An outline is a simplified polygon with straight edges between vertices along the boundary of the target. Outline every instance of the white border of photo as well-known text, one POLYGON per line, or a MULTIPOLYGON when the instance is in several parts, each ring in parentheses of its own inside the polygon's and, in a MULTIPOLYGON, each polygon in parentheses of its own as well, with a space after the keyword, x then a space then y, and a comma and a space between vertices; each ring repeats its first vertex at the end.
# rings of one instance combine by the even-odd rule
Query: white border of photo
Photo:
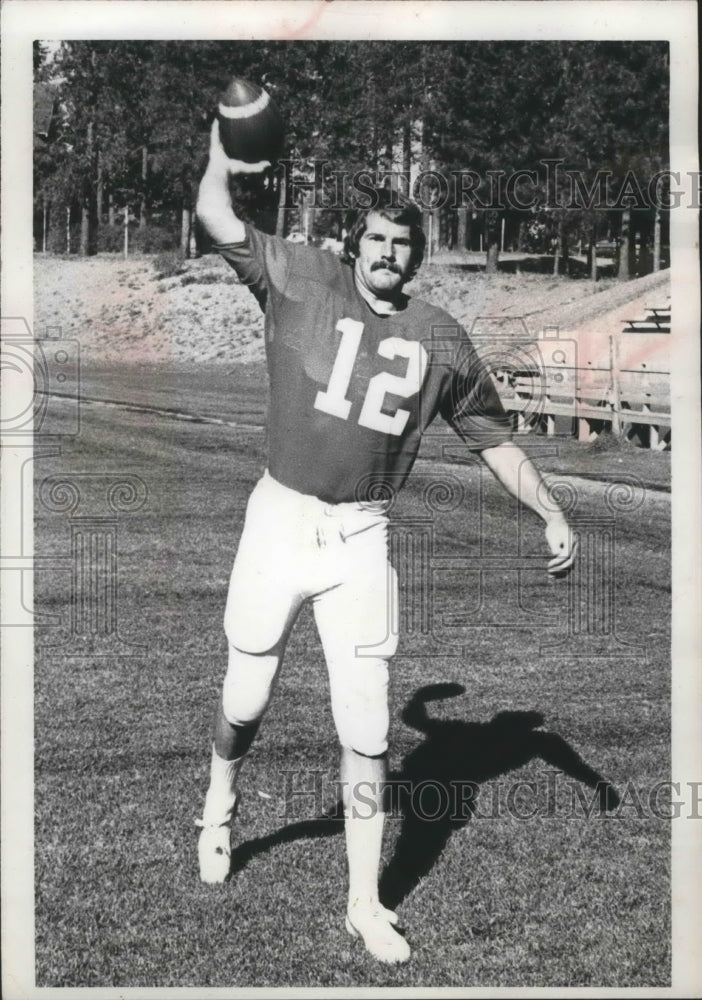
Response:
MULTIPOLYGON (((546 2, 413 2, 293 0, 159 2, 4 0, 2 14, 2 316, 22 318, 33 329, 32 240, 32 40, 144 38, 149 39, 536 39, 669 40, 671 57, 670 168, 691 179, 680 206, 671 212, 671 275, 675 336, 673 340, 673 444, 672 457, 673 567, 673 781, 702 792, 702 690, 700 626, 700 357, 697 117, 698 56, 696 4, 687 0, 550 0, 546 2)), ((30 626, 7 629, 2 638, 2 899, 3 995, 10 1000, 33 997, 170 998, 177 996, 197 998, 283 994, 294 996, 331 993, 341 996, 374 995, 386 990, 219 989, 197 988, 141 989, 35 988, 34 980, 33 769, 33 634, 30 626)), ((698 945, 702 937, 702 821, 682 817, 672 823, 673 971, 670 989, 433 989, 434 996, 699 996, 702 991, 702 962, 698 945)), ((21 512, 33 509, 31 474, 24 477, 23 497, 14 489, 2 490, 3 551, 8 552, 20 534, 25 555, 31 555, 32 533, 21 512)), ((18 475, 31 454, 32 439, 15 439, 1 451, 5 477, 18 475)), ((3 600, 14 600, 19 571, 2 572, 3 600)), ((392 995, 426 996, 426 989, 392 990, 392 995)), ((3 393, 3 412, 12 413, 13 400, 3 393)))

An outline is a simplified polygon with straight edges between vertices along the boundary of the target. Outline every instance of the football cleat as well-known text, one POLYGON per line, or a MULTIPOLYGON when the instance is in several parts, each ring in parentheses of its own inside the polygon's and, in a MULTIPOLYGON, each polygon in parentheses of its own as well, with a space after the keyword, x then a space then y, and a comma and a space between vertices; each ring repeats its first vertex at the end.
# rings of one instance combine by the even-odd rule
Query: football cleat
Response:
POLYGON ((229 877, 231 861, 231 826, 227 824, 216 825, 206 824, 199 818, 195 822, 201 829, 198 841, 198 856, 201 881, 208 884, 222 883, 229 877))
POLYGON ((376 905, 352 910, 353 914, 347 911, 345 923, 347 932, 352 936, 362 938, 367 951, 379 961, 390 964, 404 963, 409 960, 411 953, 410 947, 405 938, 393 928, 393 924, 397 922, 397 915, 376 903, 376 905))

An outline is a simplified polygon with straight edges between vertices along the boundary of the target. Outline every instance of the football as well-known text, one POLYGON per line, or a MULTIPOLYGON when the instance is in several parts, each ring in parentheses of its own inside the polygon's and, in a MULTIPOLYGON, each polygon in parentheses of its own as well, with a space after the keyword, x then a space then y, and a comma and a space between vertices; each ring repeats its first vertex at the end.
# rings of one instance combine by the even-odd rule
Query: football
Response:
POLYGON ((284 132, 282 119, 269 94, 262 87, 238 77, 234 77, 220 98, 217 111, 221 144, 228 157, 250 163, 266 160, 273 162, 280 156, 283 148, 284 132))

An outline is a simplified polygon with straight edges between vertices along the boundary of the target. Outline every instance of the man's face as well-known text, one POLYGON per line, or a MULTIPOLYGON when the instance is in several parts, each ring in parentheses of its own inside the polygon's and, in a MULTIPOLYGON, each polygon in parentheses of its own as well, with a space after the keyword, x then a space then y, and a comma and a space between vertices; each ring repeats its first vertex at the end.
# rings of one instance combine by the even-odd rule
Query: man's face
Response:
POLYGON ((376 212, 371 212, 367 217, 365 230, 359 242, 359 253, 355 263, 355 274, 357 282, 378 299, 391 300, 397 296, 405 282, 411 259, 410 226, 396 223, 376 212))

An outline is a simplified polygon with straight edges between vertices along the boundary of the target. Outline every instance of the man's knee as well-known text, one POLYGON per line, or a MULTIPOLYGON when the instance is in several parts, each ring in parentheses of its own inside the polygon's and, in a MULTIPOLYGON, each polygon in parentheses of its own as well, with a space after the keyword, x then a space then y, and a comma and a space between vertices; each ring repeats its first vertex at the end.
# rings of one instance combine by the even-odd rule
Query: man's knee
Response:
POLYGON ((228 667, 223 684, 222 699, 222 708, 225 719, 233 726, 243 726, 260 720, 267 706, 279 664, 279 655, 274 652, 251 654, 230 645, 228 667))
POLYGON ((332 708, 340 744, 366 757, 379 757, 386 753, 388 746, 389 715, 388 702, 388 665, 386 659, 360 658, 351 663, 337 669, 332 684, 332 708))
MULTIPOLYGON (((246 582, 241 580, 238 584, 231 583, 223 624, 226 637, 231 648, 250 650, 250 655, 264 655, 281 642, 289 630, 293 616, 290 606, 290 601, 279 602, 273 599, 269 589, 255 595, 250 585, 246 596, 239 592, 246 582)), ((258 580, 257 585, 262 586, 258 580)))

